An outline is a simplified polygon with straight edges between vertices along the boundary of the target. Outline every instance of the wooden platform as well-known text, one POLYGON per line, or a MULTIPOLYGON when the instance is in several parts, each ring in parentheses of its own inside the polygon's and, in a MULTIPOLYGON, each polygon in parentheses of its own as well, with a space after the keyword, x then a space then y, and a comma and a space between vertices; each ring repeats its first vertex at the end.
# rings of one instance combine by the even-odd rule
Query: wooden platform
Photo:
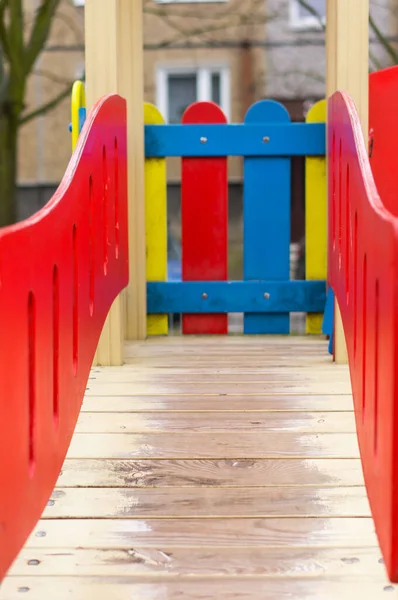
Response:
POLYGON ((329 600, 398 598, 398 591, 387 582, 363 483, 356 438, 348 369, 332 364, 324 339, 244 337, 196 338, 173 337, 128 345, 128 364, 122 368, 93 368, 78 426, 58 484, 40 521, 0 590, 0 599, 59 600, 233 600, 329 600))

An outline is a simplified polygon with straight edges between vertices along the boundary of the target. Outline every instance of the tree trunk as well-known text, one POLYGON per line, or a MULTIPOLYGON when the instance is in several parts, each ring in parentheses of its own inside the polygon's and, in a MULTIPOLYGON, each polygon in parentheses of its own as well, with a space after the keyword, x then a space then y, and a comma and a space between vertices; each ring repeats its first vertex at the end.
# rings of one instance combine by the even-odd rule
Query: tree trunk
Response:
POLYGON ((16 193, 17 153, 18 125, 17 120, 10 115, 4 115, 0 117, 0 227, 15 223, 17 218, 16 193))

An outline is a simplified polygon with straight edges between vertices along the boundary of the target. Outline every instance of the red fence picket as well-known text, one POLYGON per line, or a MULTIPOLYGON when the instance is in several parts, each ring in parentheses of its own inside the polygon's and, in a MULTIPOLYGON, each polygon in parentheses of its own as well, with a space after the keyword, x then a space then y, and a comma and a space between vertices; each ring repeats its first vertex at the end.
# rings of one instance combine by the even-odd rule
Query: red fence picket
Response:
MULTIPOLYGON (((227 157, 195 157, 193 158, 182 158, 182 187, 181 191, 182 215, 182 281, 220 281, 227 280, 228 274, 228 198, 227 157)), ((196 315, 182 315, 182 330, 184 334, 228 334, 228 314, 206 314, 196 315)), ((199 102, 190 106, 185 112, 182 120, 182 124, 205 124, 226 123, 226 117, 218 106, 211 102, 199 102)), ((206 291, 203 287, 203 300, 206 301, 206 291)), ((206 144, 207 140, 204 136, 200 143, 206 144)))
POLYGON ((75 427, 95 351, 104 321, 114 298, 128 284, 127 217, 126 112, 125 100, 113 95, 100 100, 89 115, 66 173, 52 200, 38 213, 26 221, 0 231, 0 571, 1 580, 40 517, 56 482, 75 427))
POLYGON ((397 385, 398 369, 398 221, 384 206, 376 189, 358 116, 354 105, 348 94, 336 93, 329 102, 329 122, 328 135, 330 180, 329 185, 329 265, 328 280, 335 292, 341 310, 347 345, 360 449, 366 484, 376 529, 389 575, 392 581, 398 581, 398 393, 397 385))

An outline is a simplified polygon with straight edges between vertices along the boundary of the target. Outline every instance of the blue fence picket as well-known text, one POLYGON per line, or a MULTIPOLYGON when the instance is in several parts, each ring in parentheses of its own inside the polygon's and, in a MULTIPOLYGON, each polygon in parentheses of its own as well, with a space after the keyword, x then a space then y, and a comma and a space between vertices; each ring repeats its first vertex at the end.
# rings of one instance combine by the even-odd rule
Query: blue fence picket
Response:
MULTIPOLYGON (((244 162, 244 190, 243 225, 244 229, 243 264, 244 281, 264 280, 271 281, 285 281, 290 279, 290 215, 291 175, 290 158, 280 157, 245 157, 244 162)), ((244 334, 288 334, 290 330, 290 317, 288 312, 270 314, 254 313, 244 315, 244 334)), ((263 100, 253 105, 248 111, 245 118, 245 124, 290 123, 289 112, 280 104, 271 100, 263 100)), ((271 143, 271 139, 264 138, 264 144, 271 143)))

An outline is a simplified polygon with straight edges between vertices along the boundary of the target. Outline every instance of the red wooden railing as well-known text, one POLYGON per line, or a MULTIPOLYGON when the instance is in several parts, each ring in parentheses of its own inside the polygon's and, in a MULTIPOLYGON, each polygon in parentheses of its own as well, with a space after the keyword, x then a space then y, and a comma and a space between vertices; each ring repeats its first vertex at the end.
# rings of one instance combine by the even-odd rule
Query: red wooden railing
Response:
POLYGON ((391 581, 398 581, 398 389, 398 220, 384 206, 376 189, 358 116, 352 100, 345 93, 336 93, 329 102, 329 125, 328 130, 329 168, 332 175, 329 180, 329 259, 328 280, 335 292, 341 310, 348 352, 358 436, 366 485, 377 532, 391 581))
POLYGON ((126 122, 125 101, 116 95, 103 98, 91 112, 82 131, 78 145, 60 186, 51 201, 38 213, 26 221, 0 231, 0 582, 41 515, 56 482, 75 427, 95 351, 104 321, 113 299, 128 283, 127 220, 126 122))
POLYGON ((398 217, 397 178, 397 151, 398 117, 397 103, 398 93, 398 65, 369 74, 369 147, 370 163, 376 186, 385 207, 394 215, 398 217))

